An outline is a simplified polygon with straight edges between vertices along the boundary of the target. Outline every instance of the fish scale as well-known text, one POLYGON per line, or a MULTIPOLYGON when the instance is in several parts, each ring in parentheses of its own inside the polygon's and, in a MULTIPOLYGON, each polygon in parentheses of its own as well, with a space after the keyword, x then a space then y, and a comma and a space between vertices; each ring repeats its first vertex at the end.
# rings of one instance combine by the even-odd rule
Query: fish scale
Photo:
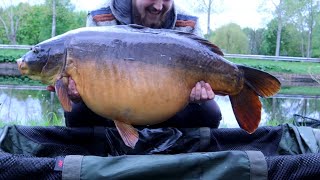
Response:
POLYGON ((77 90, 85 104, 95 113, 106 118, 113 120, 125 144, 133 148, 138 140, 139 136, 137 130, 131 125, 148 125, 155 124, 165 121, 184 108, 189 102, 189 94, 196 83, 202 80, 210 84, 215 94, 229 96, 235 116, 240 126, 249 133, 254 132, 258 126, 261 118, 261 103, 258 96, 268 97, 277 93, 281 86, 279 81, 274 76, 262 71, 241 65, 235 64, 223 58, 223 53, 217 46, 195 35, 172 30, 162 30, 126 25, 121 26, 87 27, 74 30, 35 45, 41 51, 30 51, 17 61, 21 73, 39 79, 43 82, 55 86, 57 94, 62 106, 66 110, 71 110, 71 101, 68 95, 68 85, 70 79, 74 81, 77 90), (39 72, 45 59, 47 65, 44 72, 39 72))

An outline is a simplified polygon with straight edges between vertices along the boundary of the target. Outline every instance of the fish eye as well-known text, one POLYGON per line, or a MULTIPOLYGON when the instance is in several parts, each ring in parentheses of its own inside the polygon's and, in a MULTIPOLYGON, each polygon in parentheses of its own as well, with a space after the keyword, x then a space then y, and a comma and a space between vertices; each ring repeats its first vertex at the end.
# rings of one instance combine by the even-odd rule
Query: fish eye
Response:
POLYGON ((30 49, 33 53, 38 54, 40 52, 41 48, 39 46, 35 46, 30 49))

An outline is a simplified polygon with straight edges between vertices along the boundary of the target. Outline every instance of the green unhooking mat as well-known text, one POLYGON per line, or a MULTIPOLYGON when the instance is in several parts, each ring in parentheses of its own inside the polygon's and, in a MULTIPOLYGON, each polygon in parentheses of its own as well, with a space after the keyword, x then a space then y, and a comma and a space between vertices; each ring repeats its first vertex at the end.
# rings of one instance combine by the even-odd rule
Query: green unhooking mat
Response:
POLYGON ((320 177, 320 156, 319 152, 320 136, 319 130, 306 127, 298 127, 290 125, 284 125, 276 127, 261 127, 251 135, 238 128, 223 128, 219 129, 201 128, 175 128, 139 129, 140 138, 135 149, 128 148, 123 143, 115 128, 99 127, 85 128, 47 127, 7 126, 0 129, 0 179, 140 179, 251 179, 314 179, 320 177))

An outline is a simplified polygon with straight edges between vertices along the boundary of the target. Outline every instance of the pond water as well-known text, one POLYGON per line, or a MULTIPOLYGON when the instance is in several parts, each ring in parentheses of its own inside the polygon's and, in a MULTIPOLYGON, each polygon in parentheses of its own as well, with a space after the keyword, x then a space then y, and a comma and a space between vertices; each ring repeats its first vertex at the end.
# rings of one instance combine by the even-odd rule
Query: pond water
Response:
MULTIPOLYGON (((55 94, 45 90, 41 90, 12 89, 7 88, 3 89, 0 88, 0 126, 11 124, 26 125, 64 125, 63 111, 55 94)), ((280 123, 286 123, 294 120, 296 114, 316 119, 320 119, 320 94, 319 96, 287 95, 278 95, 272 98, 261 99, 263 108, 262 111, 262 117, 260 125, 267 125, 275 122, 280 123)), ((228 96, 216 96, 216 100, 221 109, 223 117, 220 127, 239 127, 235 119, 228 96)))

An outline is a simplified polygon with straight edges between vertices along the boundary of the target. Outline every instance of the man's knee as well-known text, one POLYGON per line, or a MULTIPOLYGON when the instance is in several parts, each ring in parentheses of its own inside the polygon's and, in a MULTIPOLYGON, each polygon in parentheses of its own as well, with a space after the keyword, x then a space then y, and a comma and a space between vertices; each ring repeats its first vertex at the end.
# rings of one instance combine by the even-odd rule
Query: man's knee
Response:
POLYGON ((201 105, 201 113, 202 119, 207 120, 210 125, 210 127, 214 128, 218 128, 219 124, 220 126, 220 122, 222 118, 222 116, 221 111, 217 103, 213 100, 210 100, 201 105))

